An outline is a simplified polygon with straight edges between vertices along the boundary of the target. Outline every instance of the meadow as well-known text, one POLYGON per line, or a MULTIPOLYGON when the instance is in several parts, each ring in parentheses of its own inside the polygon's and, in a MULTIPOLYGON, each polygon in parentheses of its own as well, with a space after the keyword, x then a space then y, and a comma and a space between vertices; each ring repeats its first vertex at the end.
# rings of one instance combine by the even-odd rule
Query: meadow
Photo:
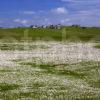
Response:
POLYGON ((22 28, 0 29, 0 100, 100 100, 100 28, 86 28, 76 27, 68 26, 70 27, 65 27, 62 29, 42 29, 22 28))
POLYGON ((40 29, 24 28, 16 28, 4 29, 0 29, 0 39, 4 39, 3 38, 8 40, 11 41, 11 38, 17 40, 15 41, 19 41, 22 40, 25 36, 25 34, 27 38, 28 36, 30 40, 30 37, 32 41, 39 39, 40 40, 50 40, 51 42, 51 39, 57 41, 62 41, 62 36, 63 38, 62 34, 63 36, 64 34, 64 38, 68 41, 84 41, 82 42, 92 41, 96 42, 100 41, 100 28, 90 27, 85 28, 70 26, 66 26, 68 27, 64 27, 60 29, 52 29, 46 28, 48 29, 40 29))

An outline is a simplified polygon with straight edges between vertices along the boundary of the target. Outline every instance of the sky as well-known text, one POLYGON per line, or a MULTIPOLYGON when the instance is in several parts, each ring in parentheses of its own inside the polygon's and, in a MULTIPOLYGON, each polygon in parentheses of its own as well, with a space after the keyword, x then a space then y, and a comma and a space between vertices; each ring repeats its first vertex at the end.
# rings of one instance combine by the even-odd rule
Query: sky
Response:
POLYGON ((13 27, 22 26, 39 25, 57 24, 67 25, 71 25, 76 24, 83 26, 100 26, 100 0, 0 0, 0 27, 13 27))

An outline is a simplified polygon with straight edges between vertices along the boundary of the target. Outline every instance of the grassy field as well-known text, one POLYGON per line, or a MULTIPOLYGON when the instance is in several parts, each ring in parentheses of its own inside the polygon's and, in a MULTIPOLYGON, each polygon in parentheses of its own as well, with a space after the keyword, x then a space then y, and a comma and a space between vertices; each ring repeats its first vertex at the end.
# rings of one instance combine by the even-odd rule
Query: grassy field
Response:
POLYGON ((97 76, 100 76, 100 62, 92 62, 94 61, 87 62, 83 62, 71 64, 64 64, 63 67, 58 68, 60 67, 57 66, 61 66, 63 65, 45 64, 40 64, 38 65, 34 63, 33 64, 34 60, 32 58, 33 62, 27 62, 23 60, 24 61, 18 61, 16 62, 21 64, 20 68, 18 67, 13 68, 13 69, 8 67, 4 68, 2 66, 2 70, 0 70, 0 77, 3 77, 2 82, 0 85, 0 96, 1 100, 18 100, 16 99, 25 100, 48 100, 99 100, 100 98, 100 77, 97 76), (4 82, 5 80, 5 83, 3 83, 4 82))
POLYGON ((69 26, 71 27, 64 27, 64 30, 63 28, 59 30, 57 29, 40 29, 24 28, 20 28, 4 29, 0 29, 0 39, 4 39, 3 38, 8 41, 12 41, 10 40, 15 39, 16 41, 20 41, 26 37, 28 36, 30 38, 26 38, 29 39, 31 38, 33 40, 41 39, 42 40, 52 40, 61 41, 64 36, 64 39, 71 41, 93 41, 97 42, 100 41, 100 28, 87 28, 83 29, 80 27, 73 27, 69 26))
POLYGON ((94 28, 87 28, 83 29, 79 27, 66 27, 63 29, 58 30, 54 29, 40 29, 22 28, 4 29, 0 29, 0 100, 100 100, 100 45, 100 29, 94 28), (61 42, 62 39, 65 42, 61 42), (31 41, 29 43, 29 40, 33 40, 31 41), (70 42, 66 42, 66 40, 68 41, 70 42))

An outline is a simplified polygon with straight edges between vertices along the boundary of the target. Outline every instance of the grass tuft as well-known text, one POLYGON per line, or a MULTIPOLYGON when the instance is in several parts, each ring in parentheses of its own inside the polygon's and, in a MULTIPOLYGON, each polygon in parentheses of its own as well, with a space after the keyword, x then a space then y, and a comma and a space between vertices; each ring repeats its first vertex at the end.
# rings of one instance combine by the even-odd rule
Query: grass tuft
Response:
POLYGON ((18 88, 20 86, 16 84, 10 84, 4 83, 0 83, 0 92, 6 92, 4 91, 14 90, 18 88))

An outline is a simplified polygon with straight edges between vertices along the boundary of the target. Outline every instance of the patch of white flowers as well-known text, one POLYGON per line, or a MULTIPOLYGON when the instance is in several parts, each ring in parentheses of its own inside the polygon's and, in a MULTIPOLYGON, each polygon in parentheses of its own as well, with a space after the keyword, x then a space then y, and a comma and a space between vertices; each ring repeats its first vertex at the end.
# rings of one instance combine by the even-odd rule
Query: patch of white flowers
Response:
MULTIPOLYGON (((15 84, 21 85, 22 86, 18 89, 8 93, 10 94, 22 92, 26 93, 36 91, 32 88, 35 88, 34 84, 40 84, 40 86, 38 89, 38 90, 41 94, 43 92, 48 94, 46 95, 41 96, 41 98, 48 98, 49 95, 49 100, 51 97, 51 100, 55 98, 52 97, 53 94, 65 93, 66 95, 65 94, 66 99, 68 96, 70 99, 71 100, 71 97, 74 97, 83 94, 83 98, 84 97, 86 93, 87 95, 89 92, 90 96, 94 95, 93 96, 99 95, 100 91, 100 89, 91 87, 83 80, 75 78, 73 78, 69 76, 63 76, 50 74, 45 73, 45 70, 27 65, 20 65, 20 63, 19 62, 29 62, 39 64, 51 64, 49 63, 58 64, 68 64, 77 63, 81 61, 100 61, 100 50, 96 49, 91 46, 95 45, 91 43, 69 43, 51 42, 35 42, 37 43, 33 43, 33 45, 35 44, 40 46, 40 47, 32 50, 20 51, 17 50, 13 51, 0 51, 0 83, 4 83, 15 84), (42 45, 49 48, 40 48, 41 46, 42 45), (18 62, 13 60, 18 60, 20 61, 18 62), (42 87, 41 84, 44 84, 42 87), (64 87, 62 90, 61 87, 64 87)), ((80 68, 79 66, 72 66, 67 68, 74 70, 80 68)), ((64 99, 64 97, 62 97, 62 95, 57 96, 62 99, 64 99)), ((25 98, 22 100, 26 100, 25 98)), ((31 97, 30 100, 32 99, 31 97)))

